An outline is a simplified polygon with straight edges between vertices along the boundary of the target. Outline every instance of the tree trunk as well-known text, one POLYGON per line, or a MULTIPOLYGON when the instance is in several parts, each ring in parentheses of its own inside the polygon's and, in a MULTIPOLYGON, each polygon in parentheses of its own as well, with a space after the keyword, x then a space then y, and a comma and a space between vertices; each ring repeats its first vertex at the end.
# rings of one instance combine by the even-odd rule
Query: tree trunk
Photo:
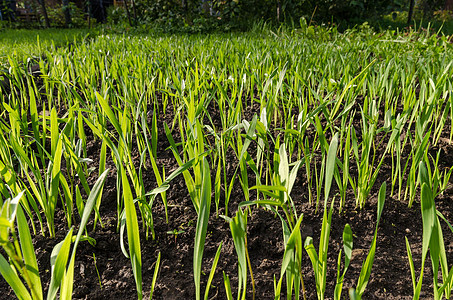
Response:
POLYGON ((134 27, 137 23, 137 15, 136 11, 135 0, 131 0, 133 13, 134 23, 134 27))
POLYGON ((129 8, 127 2, 127 0, 124 0, 124 2, 126 13, 129 23, 129 24, 132 28, 132 25, 133 27, 130 15, 129 8))
POLYGON ((444 9, 445 10, 449 10, 449 11, 453 10, 453 0, 445 0, 444 9))
POLYGON ((412 18, 414 9, 415 1, 416 0, 410 0, 410 5, 408 15, 407 25, 411 25, 412 18))
POLYGON ((37 1, 40 6, 42 10, 42 13, 44 17, 45 25, 46 28, 50 28, 50 21, 48 16, 46 7, 45 2, 45 0, 37 0, 37 1))
POLYGON ((91 25, 92 9, 92 5, 90 0, 88 0, 84 3, 86 4, 86 8, 88 13, 88 25, 89 29, 91 29, 91 25))
POLYGON ((65 26, 68 27, 71 25, 71 18, 69 8, 69 0, 63 0, 63 7, 62 7, 65 19, 65 26))
POLYGON ((99 5, 101 12, 101 21, 103 24, 106 20, 105 9, 103 4, 103 0, 99 0, 99 5))

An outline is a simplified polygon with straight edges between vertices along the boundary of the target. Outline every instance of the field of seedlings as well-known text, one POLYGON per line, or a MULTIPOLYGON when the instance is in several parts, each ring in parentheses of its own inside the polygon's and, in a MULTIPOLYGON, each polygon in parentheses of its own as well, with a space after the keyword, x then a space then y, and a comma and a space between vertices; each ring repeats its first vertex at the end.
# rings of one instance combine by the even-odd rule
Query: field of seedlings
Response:
POLYGON ((453 127, 453 45, 450 37, 433 33, 428 29, 377 33, 365 25, 339 34, 335 28, 304 26, 296 30, 257 30, 247 33, 199 35, 130 35, 68 31, 50 32, 8 31, 0 44, 0 294, 2 299, 303 299, 450 299, 453 286, 453 127))

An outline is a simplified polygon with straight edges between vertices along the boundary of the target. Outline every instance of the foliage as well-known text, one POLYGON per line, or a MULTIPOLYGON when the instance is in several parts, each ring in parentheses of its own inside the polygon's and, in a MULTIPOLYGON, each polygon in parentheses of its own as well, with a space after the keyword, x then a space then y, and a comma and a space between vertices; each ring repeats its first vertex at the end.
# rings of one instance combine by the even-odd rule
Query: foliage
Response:
MULTIPOLYGON (((309 0, 300 1, 292 0, 214 0, 203 2, 192 0, 136 0, 138 24, 157 29, 166 32, 189 32, 193 33, 214 31, 249 30, 256 23, 264 22, 276 25, 283 23, 292 25, 297 24, 300 18, 304 18, 316 24, 329 23, 340 24, 343 29, 366 21, 378 25, 383 21, 382 16, 399 17, 404 12, 407 17, 408 1, 396 0, 380 0, 376 1, 358 0, 348 0, 344 1, 332 0, 313 1, 309 0)), ((437 1, 433 2, 419 1, 416 8, 416 14, 422 15, 424 19, 432 19, 434 11, 434 18, 446 19, 446 13, 438 13, 442 9, 443 1, 437 1)), ((110 21, 116 22, 120 19, 125 20, 125 11, 121 8, 109 9, 110 21)))
MULTIPOLYGON (((372 24, 377 28, 380 26, 385 28, 389 18, 393 21, 407 14, 409 7, 409 1, 397 0, 378 0, 374 1, 366 0, 322 0, 318 1, 310 0, 170 0, 134 0, 135 8, 130 4, 129 12, 132 19, 130 25, 124 7, 107 6, 107 20, 108 24, 127 28, 126 24, 148 30, 152 29, 164 32, 180 32, 191 33, 238 30, 242 31, 249 30, 257 23, 266 23, 275 26, 286 25, 295 26, 300 18, 305 18, 311 24, 337 24, 343 30, 365 22, 372 24)), ((416 20, 441 21, 449 20, 449 13, 444 10, 444 0, 421 0, 416 2, 415 12, 416 20)), ((83 10, 74 5, 71 1, 69 5, 73 28, 87 26, 87 17, 83 10)), ((47 8, 50 21, 52 26, 61 27, 65 25, 61 3, 47 8)), ((31 25, 24 22, 12 21, 1 22, 0 27, 28 27, 31 25)), ((43 19, 42 13, 38 15, 43 19)))
POLYGON ((107 21, 109 24, 113 24, 116 26, 120 27, 121 24, 125 24, 127 23, 127 19, 126 12, 125 8, 120 6, 114 7, 116 6, 109 6, 106 11, 107 17, 107 21))
MULTIPOLYGON (((68 5, 72 23, 71 22, 71 27, 87 27, 88 24, 86 15, 83 10, 76 6, 73 2, 69 2, 69 5, 68 5)), ((47 10, 48 16, 51 22, 51 27, 65 27, 65 19, 62 4, 58 4, 53 7, 48 7, 47 10)), ((44 22, 43 17, 42 18, 41 22, 44 22)))
MULTIPOLYGON (((251 257, 247 253, 247 221, 260 222, 248 214, 259 206, 276 216, 282 225, 284 253, 279 274, 274 274, 275 298, 280 298, 285 285, 287 295, 305 296, 301 265, 310 259, 314 268, 319 298, 326 296, 330 229, 334 212, 354 206, 359 209, 369 205, 379 182, 386 180, 392 188, 386 193, 386 184, 381 185, 378 195, 376 229, 379 223, 385 198, 417 205, 420 197, 424 223, 422 261, 429 254, 433 264, 434 284, 438 296, 449 293, 453 275, 447 264, 440 221, 449 221, 436 212, 434 199, 448 189, 453 168, 444 157, 444 149, 450 146, 453 135, 451 126, 453 71, 451 37, 425 30, 409 29, 402 34, 393 29, 377 34, 367 22, 341 33, 334 27, 319 26, 302 17, 298 29, 257 30, 247 33, 228 33, 205 35, 148 35, 102 34, 93 39, 77 38, 74 47, 56 47, 50 38, 53 31, 44 31, 48 36, 24 49, 15 49, 28 42, 14 37, 24 32, 15 30, 6 34, 1 73, 0 140, 0 241, 5 251, 0 267, 13 289, 31 291, 38 278, 27 278, 26 263, 35 269, 28 236, 40 231, 50 237, 58 236, 54 224, 57 209, 62 211, 69 235, 53 252, 50 269, 57 279, 66 276, 66 280, 55 279, 50 285, 52 294, 60 289, 63 296, 71 294, 76 251, 71 252, 72 224, 81 224, 79 238, 90 218, 101 224, 102 186, 108 165, 115 166, 110 175, 116 178, 116 208, 121 251, 130 259, 139 299, 146 293, 142 281, 147 262, 142 259, 142 246, 149 233, 155 239, 153 214, 155 201, 162 201, 167 223, 172 205, 181 205, 179 196, 190 202, 198 216, 195 237, 193 268, 197 299, 203 297, 202 285, 206 281, 204 297, 207 299, 222 248, 218 246, 208 280, 203 279, 204 262, 208 258, 209 222, 220 210, 230 223, 231 238, 237 253, 241 285, 237 292, 246 299, 248 276, 253 277, 251 257), (306 204, 316 207, 323 199, 324 203, 323 222, 318 242, 312 237, 303 244, 304 217, 301 210, 306 204), (169 200, 166 193, 173 179, 182 174, 187 190, 169 200), (31 75, 28 69, 33 53, 42 76, 31 75), (100 146, 99 156, 95 156, 87 145, 92 142, 100 146), (174 171, 167 169, 171 154, 178 166, 174 171), (94 186, 88 184, 97 176, 102 179, 94 186), (380 177, 385 160, 385 178, 380 177), (303 185, 308 193, 298 193, 303 185), (165 151, 158 147, 163 139, 165 151), (98 158, 95 169, 91 164, 98 158)), ((336 296, 340 298, 352 247, 352 230, 346 226, 343 232, 344 252, 338 255, 336 296)), ((370 277, 378 242, 377 228, 357 283, 356 297, 362 297, 370 277)), ((405 280, 414 284, 414 294, 419 293, 414 263, 406 269, 413 274, 405 280)), ((225 272, 224 281, 228 298, 233 294, 228 276, 225 272)), ((57 45, 64 45, 66 38, 60 35, 57 45)))
POLYGON ((453 11, 445 10, 438 10, 433 12, 434 18, 436 20, 443 22, 449 22, 453 21, 453 11))

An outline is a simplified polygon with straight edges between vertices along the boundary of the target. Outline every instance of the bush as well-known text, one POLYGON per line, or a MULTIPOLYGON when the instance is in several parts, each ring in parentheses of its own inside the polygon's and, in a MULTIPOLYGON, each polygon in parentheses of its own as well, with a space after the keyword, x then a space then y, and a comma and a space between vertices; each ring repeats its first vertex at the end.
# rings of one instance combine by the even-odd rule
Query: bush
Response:
POLYGON ((124 7, 119 7, 109 6, 107 9, 107 23, 116 25, 123 24, 127 23, 127 18, 126 11, 124 7))
MULTIPOLYGON (((61 3, 53 7, 48 7, 47 10, 48 16, 52 27, 65 27, 65 19, 63 9, 61 3)), ((87 15, 79 8, 73 3, 69 1, 69 9, 71 17, 71 27, 84 27, 88 25, 87 19, 87 15)), ((44 22, 43 17, 41 17, 41 21, 44 22)))
MULTIPOLYGON (((297 24, 299 19, 303 17, 312 24, 338 24, 339 31, 367 22, 372 25, 386 23, 406 23, 409 1, 405 0, 321 0, 317 1, 309 0, 176 0, 135 0, 137 16, 136 24, 144 28, 152 28, 165 32, 205 32, 216 31, 249 30, 255 23, 281 26, 277 21, 277 7, 280 2, 280 23, 291 25, 297 24)), ((444 0, 421 0, 417 2, 414 18, 418 20, 430 18, 441 20, 448 20, 450 14, 436 10, 441 8, 444 0)), ((128 23, 124 8, 109 8, 108 13, 108 20, 110 24, 128 23)), ((133 12, 131 7, 130 14, 133 19, 133 12)))
POLYGON ((435 20, 446 23, 451 22, 453 21, 453 12, 448 10, 438 10, 433 13, 434 17, 435 20))

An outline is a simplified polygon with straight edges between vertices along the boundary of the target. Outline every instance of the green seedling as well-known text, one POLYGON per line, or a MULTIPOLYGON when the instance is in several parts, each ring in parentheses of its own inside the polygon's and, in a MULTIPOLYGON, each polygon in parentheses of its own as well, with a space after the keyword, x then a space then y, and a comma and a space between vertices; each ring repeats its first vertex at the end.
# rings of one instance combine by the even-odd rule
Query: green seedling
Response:
POLYGON ((175 229, 171 231, 167 231, 168 236, 169 235, 173 235, 174 237, 175 243, 176 245, 177 237, 178 235, 185 232, 184 230, 179 230, 175 229))

